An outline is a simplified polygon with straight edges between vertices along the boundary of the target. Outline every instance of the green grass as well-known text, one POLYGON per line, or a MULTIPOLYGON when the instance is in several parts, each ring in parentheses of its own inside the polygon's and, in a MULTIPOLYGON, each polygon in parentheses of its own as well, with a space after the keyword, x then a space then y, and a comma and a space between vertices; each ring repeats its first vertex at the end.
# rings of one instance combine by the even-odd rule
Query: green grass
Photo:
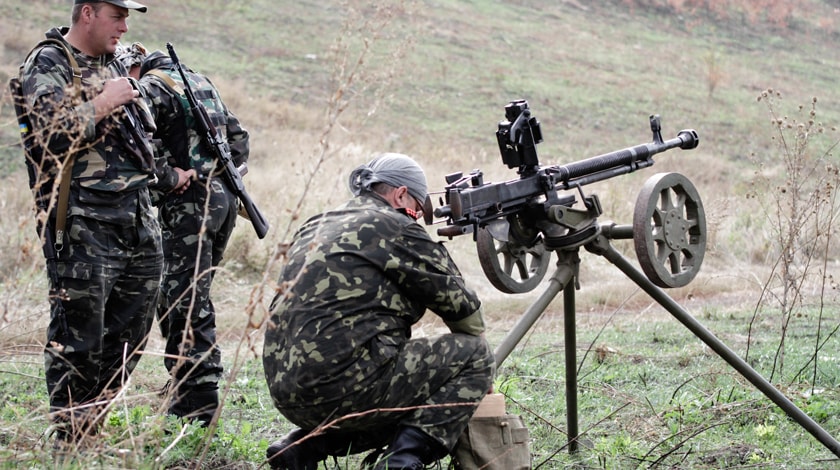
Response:
MULTIPOLYGON (((546 462, 547 468, 633 468, 657 465, 661 468, 729 468, 751 464, 764 468, 833 468, 838 463, 831 453, 674 319, 638 322, 628 318, 615 318, 602 331, 578 330, 579 360, 578 388, 579 424, 584 443, 579 453, 554 452, 565 443, 566 416, 564 355, 561 336, 534 335, 525 349, 517 351, 501 367, 497 387, 508 396, 508 409, 527 417, 533 440, 534 463, 546 462)), ((778 384, 787 396, 826 430, 836 436, 840 423, 836 415, 840 371, 834 345, 824 350, 816 383, 781 380, 778 384)), ((743 336, 748 318, 734 314, 701 321, 722 338, 743 336)), ((755 339, 753 368, 768 377, 774 345, 768 331, 755 339)), ((797 369, 807 360, 813 340, 803 330, 790 340, 787 360, 797 369)), ((743 345, 729 344, 736 351, 743 351, 743 345)))
MULTIPOLYGON (((578 329, 578 408, 581 445, 577 453, 568 453, 563 334, 543 332, 538 326, 499 368, 495 389, 506 396, 508 412, 521 415, 530 429, 533 461, 545 468, 719 468, 833 468, 838 462, 828 450, 677 322, 660 311, 641 321, 629 315, 597 316, 598 326, 578 329)), ((262 464, 266 445, 292 428, 273 407, 265 385, 260 358, 247 354, 239 370, 232 370, 233 351, 225 349, 227 394, 217 433, 211 439, 202 429, 165 418, 161 411, 162 401, 156 392, 164 383, 163 367, 157 357, 143 358, 123 399, 117 400, 97 443, 96 458, 84 453, 77 463, 81 469, 92 463, 107 468, 185 468, 192 462, 204 461, 205 468, 253 468, 262 464)), ((6 352, 0 363, 0 434, 5 450, 0 451, 0 469, 22 465, 34 468, 50 467, 51 457, 46 437, 45 394, 39 355, 34 351, 30 354, 6 352)), ((830 340, 821 354, 816 381, 791 378, 813 352, 813 333, 803 326, 794 330, 788 339, 786 372, 775 383, 792 401, 831 434, 840 432, 840 369, 837 337, 830 340)), ((748 315, 734 312, 698 318, 737 352, 742 355, 748 315)), ((753 338, 752 366, 768 377, 775 348, 775 333, 768 327, 753 338)), ((358 468, 358 457, 345 457, 322 468, 358 468)), ((501 341, 501 332, 489 338, 494 345, 501 341)))

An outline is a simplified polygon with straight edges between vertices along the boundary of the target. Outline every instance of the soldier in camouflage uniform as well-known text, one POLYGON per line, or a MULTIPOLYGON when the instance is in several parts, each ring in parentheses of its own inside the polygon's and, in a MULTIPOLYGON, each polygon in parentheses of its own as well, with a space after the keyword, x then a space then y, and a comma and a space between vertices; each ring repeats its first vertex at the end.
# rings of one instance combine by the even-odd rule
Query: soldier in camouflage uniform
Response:
MULTIPOLYGON (((51 276, 51 315, 45 350, 45 373, 52 420, 57 424, 57 448, 62 448, 95 432, 104 415, 109 397, 118 392, 136 365, 150 329, 157 301, 162 262, 160 227, 153 214, 148 185, 154 179, 151 146, 145 135, 125 113, 139 94, 127 77, 125 68, 113 57, 120 36, 126 32, 129 9, 145 12, 147 7, 132 1, 75 1, 71 26, 51 29, 45 35, 59 43, 37 46, 20 68, 23 96, 34 130, 33 139, 44 144, 43 161, 27 163, 31 167, 41 165, 31 176, 30 184, 43 196, 45 188, 59 189, 58 162, 71 165, 65 234, 55 233, 56 257, 48 256, 48 264, 54 262, 56 276, 51 276), (71 63, 61 44, 70 48, 82 74, 79 88, 74 85, 71 63)), ((56 229, 56 205, 39 205, 39 224, 52 235, 56 229)))
MULTIPOLYGON (((212 281, 234 228, 238 209, 238 200, 222 176, 220 163, 196 129, 183 88, 182 78, 169 57, 156 50, 144 59, 140 68, 140 82, 157 126, 155 137, 160 141, 157 174, 159 181, 155 188, 159 206, 159 219, 162 227, 165 262, 159 316, 163 335, 166 339, 165 365, 170 373, 172 384, 169 412, 174 415, 198 420, 202 425, 209 425, 218 407, 218 384, 222 374, 221 352, 216 342, 215 310, 210 295, 212 281)), ((187 74, 191 89, 204 106, 219 134, 227 138, 233 162, 238 166, 246 163, 249 155, 249 135, 235 115, 225 106, 217 90, 205 76, 189 70, 187 74)))
POLYGON ((275 405, 284 416, 300 427, 267 448, 269 463, 276 469, 313 469, 329 455, 343 455, 389 446, 375 469, 415 469, 444 457, 454 446, 482 398, 491 388, 495 362, 483 336, 484 326, 479 299, 467 286, 444 246, 433 241, 417 220, 427 196, 425 173, 411 158, 400 154, 383 154, 352 172, 349 185, 357 196, 338 208, 308 219, 295 235, 266 330, 263 357, 266 379, 275 405), (436 337, 411 338, 411 328, 429 309, 442 318, 452 333, 436 337), (325 429, 319 427, 338 418, 338 422, 325 429))

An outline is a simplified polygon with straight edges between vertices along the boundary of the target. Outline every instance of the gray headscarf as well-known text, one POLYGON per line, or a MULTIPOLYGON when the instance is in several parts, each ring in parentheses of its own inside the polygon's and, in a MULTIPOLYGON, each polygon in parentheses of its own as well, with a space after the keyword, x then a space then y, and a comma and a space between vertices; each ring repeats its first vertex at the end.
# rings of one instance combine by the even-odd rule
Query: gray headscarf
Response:
POLYGON ((382 153, 369 162, 358 167, 351 172, 349 180, 350 191, 355 195, 359 195, 364 190, 369 192, 373 183, 384 183, 394 187, 406 186, 410 195, 421 203, 425 201, 428 193, 425 174, 421 167, 412 159, 406 155, 395 153, 382 153))

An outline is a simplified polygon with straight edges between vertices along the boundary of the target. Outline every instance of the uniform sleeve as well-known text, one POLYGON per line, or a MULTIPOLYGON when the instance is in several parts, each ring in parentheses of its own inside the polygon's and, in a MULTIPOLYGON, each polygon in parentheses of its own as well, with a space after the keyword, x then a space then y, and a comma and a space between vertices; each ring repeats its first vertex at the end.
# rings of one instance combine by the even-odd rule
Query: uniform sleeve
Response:
POLYGON ((471 315, 459 321, 445 321, 445 323, 451 332, 468 334, 478 336, 485 331, 485 325, 483 315, 483 311, 481 308, 471 315))
POLYGON ((226 133, 227 139, 231 153, 232 160, 237 167, 248 161, 249 155, 249 133, 242 125, 237 117, 225 107, 227 111, 226 120, 226 133))
POLYGON ((173 190, 177 185, 179 177, 176 171, 170 164, 173 157, 171 150, 164 145, 161 136, 167 134, 172 127, 173 120, 177 118, 175 106, 181 106, 169 92, 164 85, 156 76, 146 74, 139 81, 148 108, 152 115, 157 127, 154 140, 156 153, 155 172, 158 182, 153 186, 156 190, 167 193, 173 190))
POLYGON ((403 293, 414 301, 420 303, 438 315, 449 325, 474 334, 483 331, 483 322, 480 309, 481 303, 474 291, 465 285, 465 281, 445 247, 441 244, 433 241, 424 228, 412 221, 404 229, 401 235, 394 240, 390 256, 385 268, 388 275, 403 287, 403 293))
POLYGON ((68 90, 73 90, 73 84, 70 77, 69 65, 62 52, 54 47, 45 47, 31 55, 30 59, 24 66, 22 77, 23 92, 27 100, 34 129, 40 142, 45 144, 52 155, 65 155, 74 148, 80 148, 83 143, 93 141, 96 136, 95 110, 92 102, 71 103, 71 97, 66 94, 68 90))

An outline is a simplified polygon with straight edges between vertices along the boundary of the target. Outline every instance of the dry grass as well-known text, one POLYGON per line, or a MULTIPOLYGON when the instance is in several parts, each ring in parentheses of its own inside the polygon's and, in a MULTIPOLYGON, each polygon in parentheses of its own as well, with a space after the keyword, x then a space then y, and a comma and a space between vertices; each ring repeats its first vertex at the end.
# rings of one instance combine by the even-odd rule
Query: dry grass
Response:
MULTIPOLYGON (((347 197, 345 179, 350 169, 384 147, 399 151, 406 147, 426 168, 432 189, 442 187, 444 174, 482 167, 489 182, 516 177, 499 163, 493 139, 494 121, 501 117, 502 102, 490 106, 481 133, 486 145, 472 145, 469 139, 457 139, 461 129, 456 125, 451 136, 415 137, 398 126, 391 126, 392 134, 378 126, 364 127, 365 120, 356 121, 358 113, 372 107, 370 98, 352 106, 340 124, 330 127, 326 103, 309 103, 265 93, 271 88, 256 86, 253 78, 220 74, 213 78, 226 100, 252 133, 251 171, 245 179, 249 192, 273 225, 266 240, 256 240, 248 223, 241 219, 229 248, 217 287, 221 317, 231 315, 238 326, 246 292, 255 292, 254 285, 274 278, 279 266, 272 261, 278 246, 289 240, 294 229, 306 216, 340 203, 347 197), (318 175, 311 183, 306 181, 316 170, 318 175), (301 201, 308 185, 312 188, 301 201)), ((767 242, 755 228, 755 208, 743 197, 745 184, 734 176, 745 171, 745 160, 717 155, 716 129, 701 129, 701 148, 690 152, 674 151, 656 157, 654 168, 586 188, 598 194, 605 208, 604 219, 628 224, 632 219, 637 188, 656 172, 678 171, 690 177, 702 195, 708 221, 708 254, 701 274, 691 286, 674 292, 678 298, 710 299, 725 292, 742 290, 744 296, 754 295, 753 286, 713 281, 728 278, 734 264, 746 279, 766 261, 767 242)), ((21 323, 18 316, 25 302, 36 302, 45 290, 39 273, 40 263, 23 175, 18 171, 4 178, 0 196, 3 213, 0 228, 5 234, 0 252, 4 325, 23 324, 37 338, 45 321, 42 314, 21 323)), ((559 125, 553 105, 540 98, 531 106, 542 120, 546 139, 541 152, 546 164, 561 163, 617 149, 612 142, 631 145, 648 140, 644 120, 637 116, 619 124, 627 130, 605 142, 589 141, 572 155, 564 155, 580 134, 601 135, 597 130, 587 132, 559 125)), ((636 287, 619 281, 611 267, 587 254, 582 269, 581 304, 591 310, 617 307, 644 308, 645 300, 634 300, 636 287), (615 281, 615 288, 605 292, 597 287, 605 280, 615 281)), ((528 305, 527 296, 510 297, 499 294, 486 284, 470 241, 465 238, 448 242, 461 269, 486 300, 490 311, 504 317, 528 305)), ((18 58, 40 35, 38 15, 62 24, 66 19, 53 2, 35 2, 16 25, 3 31, 4 58, 18 58)), ((151 18, 159 28, 150 37, 169 34, 183 42, 172 19, 183 13, 160 16, 153 7, 149 16, 132 19, 143 30, 142 19, 151 18)), ((676 131, 675 126, 693 122, 692 118, 672 113, 663 117, 666 138, 676 131)), ((754 75, 734 68, 727 70, 726 83, 755 82, 754 75)), ((746 102, 734 108, 742 120, 761 113, 746 110, 746 102)), ((392 80, 388 74, 368 69, 367 80, 392 80)), ((400 104, 398 99, 373 87, 372 92, 388 99, 381 104, 400 104)), ((438 24, 435 37, 445 38, 449 31, 447 24, 438 24)), ((713 54, 723 62, 734 52, 720 48, 713 54)), ((568 52, 589 33, 569 37, 568 52)), ((721 83, 716 84, 716 100, 728 100, 721 83)), ((3 99, 1 113, 9 126, 9 102, 3 99)), ((206 6, 220 15, 227 7, 219 2, 206 6)), ((407 10, 422 26, 429 19, 415 11, 407 10)), ((15 71, 15 62, 4 62, 0 67, 7 74, 15 71)), ((263 43, 263 51, 275 50, 284 43, 263 43)), ((459 39, 466 48, 474 39, 466 32, 459 39)), ((400 47, 399 43, 383 42, 385 53, 400 47)), ((452 81, 453 65, 432 74, 442 73, 452 81)), ((442 118, 457 124, 458 112, 442 118)), ((273 288, 269 285, 260 295, 270 297, 273 288)), ((413 68, 416 59, 408 57, 404 65, 413 68)), ((355 42, 345 52, 359 52, 355 42)), ((593 61, 593 75, 602 67, 593 61)), ((625 248, 626 256, 633 257, 632 248, 625 248)), ((195 61, 203 59, 192 54, 186 57, 195 61)), ((592 61, 604 60, 603 56, 593 55, 592 61)), ((346 40, 359 40, 357 36, 347 35, 346 40)), ((611 126, 602 120, 594 126, 611 126)), ((579 70, 568 76, 575 81, 579 70)), ((178 8, 191 12, 189 4, 178 8)))

